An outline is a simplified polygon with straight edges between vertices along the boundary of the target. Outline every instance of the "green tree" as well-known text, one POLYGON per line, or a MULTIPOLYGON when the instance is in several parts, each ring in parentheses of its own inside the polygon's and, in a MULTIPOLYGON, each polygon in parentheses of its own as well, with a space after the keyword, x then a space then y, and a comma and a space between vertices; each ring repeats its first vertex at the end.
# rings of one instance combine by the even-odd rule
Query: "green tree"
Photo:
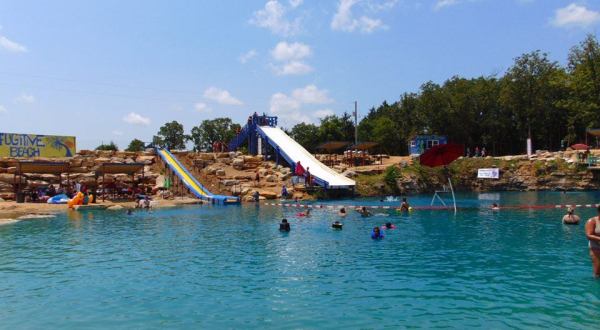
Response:
POLYGON ((133 139, 125 150, 126 151, 134 152, 143 151, 145 147, 145 143, 142 141, 138 139, 133 139))
POLYGON ((567 140, 569 144, 585 139, 585 131, 587 128, 600 127, 600 81, 600 45, 595 35, 588 35, 580 44, 572 48, 569 55, 567 69, 569 74, 568 78, 569 94, 560 104, 569 112, 567 140))
POLYGON ((234 138, 241 128, 240 124, 233 123, 230 118, 218 118, 211 120, 203 120, 200 125, 192 128, 190 138, 194 145, 194 151, 206 150, 213 151, 213 142, 220 142, 229 143, 234 138))
POLYGON ((535 149, 557 149, 560 145, 560 141, 566 134, 566 112, 557 105, 564 93, 564 87, 560 83, 564 71, 555 61, 551 61, 546 53, 535 51, 516 58, 514 64, 504 76, 500 99, 502 105, 514 120, 513 133, 519 138, 521 152, 524 148, 524 142, 528 136, 532 136, 535 149))
POLYGON ((319 128, 313 124, 299 123, 293 127, 289 134, 292 138, 306 149, 311 152, 315 152, 318 145, 322 143, 319 137, 319 128))
POLYGON ((110 143, 106 144, 103 143, 97 147, 96 146, 96 150, 107 151, 118 151, 118 148, 116 144, 112 141, 110 143))
POLYGON ((354 124, 351 117, 348 113, 344 113, 342 116, 332 115, 324 117, 320 122, 319 131, 319 138, 321 142, 332 141, 354 141, 354 124))
POLYGON ((185 143, 188 139, 188 136, 185 135, 183 125, 175 121, 171 121, 173 122, 166 123, 160 128, 158 134, 153 137, 153 144, 157 146, 171 150, 181 149, 185 149, 185 143))

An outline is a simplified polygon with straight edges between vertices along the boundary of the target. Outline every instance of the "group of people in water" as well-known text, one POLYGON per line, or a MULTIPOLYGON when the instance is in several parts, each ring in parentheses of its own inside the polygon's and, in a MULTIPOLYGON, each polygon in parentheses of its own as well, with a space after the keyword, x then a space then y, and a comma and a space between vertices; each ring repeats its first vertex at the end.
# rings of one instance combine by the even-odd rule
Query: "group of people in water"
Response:
MULTIPOLYGON (((378 226, 374 227, 371 232, 371 238, 374 240, 380 240, 385 237, 384 230, 391 230, 397 228, 392 222, 387 222, 380 227, 378 226)), ((355 211, 361 215, 361 217, 370 217, 374 215, 366 206, 355 208, 355 211)), ((283 232, 287 232, 291 231, 291 226, 288 220, 284 218, 279 225, 279 230, 283 232)), ((401 212, 408 212, 412 209, 408 203, 407 199, 403 198, 401 205, 397 210, 401 212)), ((343 229, 343 224, 338 219, 331 224, 332 229, 339 230, 343 229)), ((305 211, 296 213, 296 217, 310 217, 311 210, 310 208, 305 211)), ((348 214, 345 207, 341 207, 337 215, 342 218, 345 218, 348 214)), ((375 215, 388 216, 388 214, 380 213, 375 215)))

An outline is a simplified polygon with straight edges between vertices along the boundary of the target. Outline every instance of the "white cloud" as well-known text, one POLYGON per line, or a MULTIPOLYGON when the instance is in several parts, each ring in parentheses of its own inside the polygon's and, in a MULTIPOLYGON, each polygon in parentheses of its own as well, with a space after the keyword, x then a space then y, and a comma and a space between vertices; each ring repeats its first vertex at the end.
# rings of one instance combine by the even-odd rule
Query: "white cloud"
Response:
POLYGON ((2 48, 8 51, 17 53, 22 52, 27 52, 27 48, 24 46, 16 42, 9 39, 2 35, 0 35, 0 48, 2 48))
POLYGON ((306 74, 313 71, 312 67, 303 60, 312 55, 311 47, 305 44, 297 42, 294 43, 280 42, 271 51, 271 55, 275 61, 283 62, 272 66, 274 71, 278 75, 299 75, 306 74))
POLYGON ((17 103, 24 104, 31 104, 35 103, 36 99, 35 98, 32 94, 25 93, 21 93, 18 97, 15 98, 15 102, 17 103))
MULTIPOLYGON (((276 0, 271 0, 266 2, 264 8, 254 12, 252 19, 250 19, 250 23, 260 27, 269 29, 274 34, 285 36, 291 36, 297 34, 301 31, 300 19, 296 18, 292 20, 287 20, 286 15, 289 9, 276 0)), ((292 9, 301 4, 301 1, 290 1, 291 7, 292 9)))
POLYGON ((289 0, 289 3, 292 8, 295 8, 299 6, 303 3, 303 0, 289 0))
POLYGON ((434 6, 434 10, 440 10, 444 8, 459 4, 462 1, 456 0, 437 0, 437 1, 434 6))
POLYGON ((292 96, 296 99, 303 103, 308 104, 323 104, 332 103, 333 101, 328 95, 328 90, 320 90, 314 85, 308 85, 303 88, 296 89, 292 92, 292 96))
POLYGON ((118 136, 123 136, 124 133, 122 131, 114 130, 112 132, 113 135, 118 136))
POLYGON ((238 60, 243 64, 245 64, 252 59, 258 55, 258 52, 255 50, 253 49, 239 56, 238 60))
POLYGON ((194 104, 194 108, 197 112, 204 113, 208 113, 212 112, 212 110, 207 104, 202 102, 197 102, 199 103, 194 104))
MULTIPOLYGON (((334 30, 349 32, 359 31, 363 33, 371 33, 379 29, 387 29, 387 27, 380 19, 372 18, 367 16, 355 17, 352 11, 354 6, 360 2, 359 0, 340 0, 338 6, 337 10, 332 19, 331 24, 331 28, 334 30)), ((388 7, 389 10, 393 5, 388 7)))
POLYGON ((322 109, 314 112, 313 115, 316 118, 321 119, 325 117, 330 116, 335 114, 333 110, 329 109, 322 109))
POLYGON ((310 116, 305 106, 315 104, 326 104, 334 102, 328 95, 327 90, 320 90, 314 85, 307 85, 307 86, 293 90, 290 95, 282 93, 276 93, 271 96, 270 105, 270 112, 274 115, 278 116, 282 125, 293 125, 302 122, 310 122, 323 116, 333 114, 333 111, 326 109, 315 111, 310 116))
POLYGON ((0 114, 5 113, 7 113, 8 112, 6 108, 4 106, 0 105, 0 114))
POLYGON ((554 26, 559 27, 576 27, 585 28, 591 26, 600 22, 600 12, 589 9, 582 5, 578 5, 574 3, 572 3, 567 6, 563 8, 560 8, 555 11, 555 15, 551 22, 554 26))
POLYGON ((280 65, 273 65, 274 72, 278 75, 301 75, 309 73, 313 71, 313 68, 309 65, 301 61, 293 61, 280 65))
POLYGON ((303 43, 295 42, 296 43, 279 42, 271 52, 272 57, 276 60, 280 61, 301 60, 311 55, 312 53, 311 47, 303 43))
POLYGON ((205 99, 211 100, 220 104, 229 105, 243 105, 243 102, 238 99, 234 97, 226 90, 221 89, 216 87, 210 87, 205 90, 203 95, 205 99))
POLYGON ((127 115, 123 117, 123 121, 130 124, 137 125, 142 125, 146 126, 150 124, 151 120, 147 117, 145 117, 137 113, 133 112, 132 112, 127 115))

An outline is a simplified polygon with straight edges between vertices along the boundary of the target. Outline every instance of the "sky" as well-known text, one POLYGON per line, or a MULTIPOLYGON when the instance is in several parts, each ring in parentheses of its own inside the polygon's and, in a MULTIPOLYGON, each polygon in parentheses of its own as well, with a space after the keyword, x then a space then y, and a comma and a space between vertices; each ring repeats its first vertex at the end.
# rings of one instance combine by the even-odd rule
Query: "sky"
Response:
POLYGON ((600 29, 600 0, 353 0, 187 1, 179 0, 163 1, 139 0, 66 1, 0 0, 0 132, 77 136, 78 149, 89 149, 112 140, 124 149, 133 137, 148 142, 165 122, 176 120, 183 124, 187 133, 204 119, 228 117, 241 124, 254 111, 278 116, 280 125, 289 128, 300 121, 318 123, 323 116, 353 111, 354 101, 358 102, 359 118, 384 101, 394 102, 405 92, 415 92, 427 81, 442 83, 453 76, 473 77, 502 74, 518 55, 539 49, 548 53, 552 59, 564 65, 570 48, 600 29))

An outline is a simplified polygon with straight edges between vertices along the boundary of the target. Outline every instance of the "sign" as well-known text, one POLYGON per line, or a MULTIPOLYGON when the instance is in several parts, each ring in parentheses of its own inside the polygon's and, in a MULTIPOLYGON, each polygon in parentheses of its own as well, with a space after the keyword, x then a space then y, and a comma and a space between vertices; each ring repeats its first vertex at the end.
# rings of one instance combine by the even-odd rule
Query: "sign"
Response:
POLYGON ((75 137, 69 136, 58 136, 44 135, 26 134, 4 133, 0 133, 0 157, 18 157, 22 158, 45 157, 51 158, 56 157, 72 157, 76 150, 76 141, 75 137))
POLYGON ((477 178, 484 179, 499 179, 499 169, 497 168, 490 168, 486 169, 478 169, 478 174, 477 178))

